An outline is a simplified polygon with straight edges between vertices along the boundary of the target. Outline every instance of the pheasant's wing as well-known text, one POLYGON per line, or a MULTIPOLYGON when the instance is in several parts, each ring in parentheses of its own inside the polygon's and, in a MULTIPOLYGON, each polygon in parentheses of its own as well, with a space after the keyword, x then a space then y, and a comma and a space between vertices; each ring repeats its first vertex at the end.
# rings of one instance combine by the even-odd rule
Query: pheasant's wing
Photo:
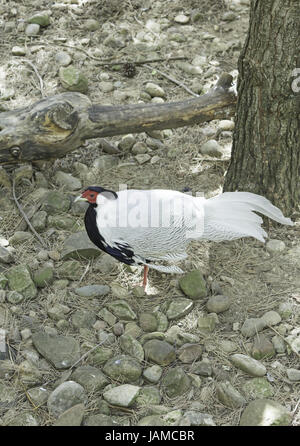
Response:
POLYGON ((133 251, 135 255, 141 258, 154 261, 159 260, 177 261, 186 257, 185 249, 189 241, 201 233, 201 214, 203 206, 199 199, 179 192, 167 190, 153 190, 147 191, 130 190, 118 192, 118 200, 107 201, 97 212, 97 225, 106 242, 111 246, 121 244, 125 245, 133 251))

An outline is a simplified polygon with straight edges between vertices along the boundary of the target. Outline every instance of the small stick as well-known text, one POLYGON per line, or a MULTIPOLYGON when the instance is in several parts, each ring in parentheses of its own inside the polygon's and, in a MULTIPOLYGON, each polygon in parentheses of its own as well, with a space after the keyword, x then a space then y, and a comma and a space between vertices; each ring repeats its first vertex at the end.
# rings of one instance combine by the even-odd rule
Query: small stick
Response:
POLYGON ((125 61, 105 62, 99 65, 120 65, 130 63, 136 65, 144 65, 150 63, 162 62, 166 62, 176 60, 185 60, 188 58, 184 56, 179 56, 175 57, 163 58, 149 59, 138 61, 128 61, 130 60, 125 61))
MULTIPOLYGON (((31 219, 35 213, 39 210, 42 205, 41 203, 40 203, 29 212, 28 211, 28 215, 27 215, 29 219, 31 219)), ((23 221, 23 219, 21 219, 19 223, 16 225, 15 230, 18 228, 23 221)))
POLYGON ((43 98, 44 94, 43 92, 44 86, 43 81, 35 65, 30 61, 26 59, 23 59, 23 61, 27 63, 34 71, 39 80, 40 86, 40 91, 43 98))
POLYGON ((87 273, 88 271, 90 266, 90 262, 89 261, 85 269, 85 270, 79 280, 79 284, 80 284, 87 273))
POLYGON ((292 414, 296 414, 295 413, 300 403, 300 399, 299 399, 296 404, 294 410, 293 408, 292 414))
POLYGON ((106 340, 102 341, 98 344, 96 345, 84 354, 75 362, 70 366, 70 369, 74 368, 77 364, 87 357, 87 356, 97 348, 102 345, 105 341, 106 340))
MULTIPOLYGON (((155 68, 155 71, 161 75, 162 76, 184 89, 190 94, 196 97, 199 97, 199 95, 195 93, 191 90, 185 85, 181 82, 161 71, 155 68)), ((150 66, 146 64, 144 64, 145 67, 152 70, 153 68, 150 66)))
POLYGON ((24 211, 23 210, 16 197, 15 190, 15 181, 13 178, 12 190, 13 198, 20 213, 26 222, 31 231, 39 241, 44 248, 47 248, 47 246, 39 235, 33 227, 24 211))

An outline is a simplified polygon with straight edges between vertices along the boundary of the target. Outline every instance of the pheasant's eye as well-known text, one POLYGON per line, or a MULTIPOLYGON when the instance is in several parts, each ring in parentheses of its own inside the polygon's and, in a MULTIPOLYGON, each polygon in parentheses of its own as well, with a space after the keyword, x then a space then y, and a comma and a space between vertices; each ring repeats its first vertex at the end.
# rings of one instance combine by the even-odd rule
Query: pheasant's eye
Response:
POLYGON ((95 194, 94 195, 93 193, 89 195, 91 196, 89 197, 94 198, 95 194))

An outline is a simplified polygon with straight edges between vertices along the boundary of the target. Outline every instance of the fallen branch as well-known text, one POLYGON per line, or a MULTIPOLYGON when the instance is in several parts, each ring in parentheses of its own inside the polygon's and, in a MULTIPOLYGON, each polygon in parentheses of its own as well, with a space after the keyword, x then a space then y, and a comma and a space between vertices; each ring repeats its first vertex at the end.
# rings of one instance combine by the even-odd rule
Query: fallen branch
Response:
POLYGON ((206 94, 188 100, 158 104, 144 103, 114 106, 103 106, 99 104, 92 104, 89 98, 81 93, 69 92, 43 99, 25 108, 0 113, 0 165, 17 163, 29 161, 56 159, 61 157, 83 145, 87 139, 107 137, 131 133, 138 133, 192 125, 217 119, 227 119, 235 114, 236 96, 230 89, 232 77, 225 73, 220 78, 215 88, 206 94))

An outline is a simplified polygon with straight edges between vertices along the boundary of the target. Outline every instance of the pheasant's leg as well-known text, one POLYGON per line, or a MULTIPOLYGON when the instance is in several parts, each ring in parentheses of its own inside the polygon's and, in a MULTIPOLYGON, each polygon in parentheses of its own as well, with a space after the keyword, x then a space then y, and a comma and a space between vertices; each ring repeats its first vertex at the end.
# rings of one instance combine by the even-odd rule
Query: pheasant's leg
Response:
POLYGON ((145 265, 144 267, 144 271, 143 284, 144 289, 146 288, 147 282, 147 278, 149 267, 145 265))

